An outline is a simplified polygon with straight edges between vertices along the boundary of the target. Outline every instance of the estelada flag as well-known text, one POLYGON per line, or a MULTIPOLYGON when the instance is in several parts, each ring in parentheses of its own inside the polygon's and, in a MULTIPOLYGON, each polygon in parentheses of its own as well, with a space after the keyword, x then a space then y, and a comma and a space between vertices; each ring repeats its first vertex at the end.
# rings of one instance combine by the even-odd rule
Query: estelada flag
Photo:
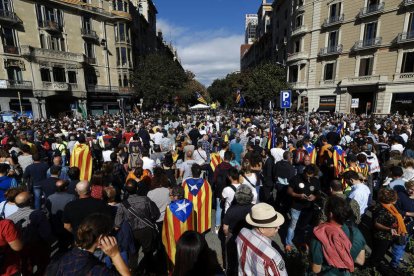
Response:
POLYGON ((189 200, 193 203, 193 207, 196 213, 197 219, 196 227, 196 231, 202 234, 211 228, 211 221, 212 199, 212 191, 211 187, 207 181, 202 178, 188 178, 183 181, 183 186, 185 194, 185 198, 189 200))
POLYGON ((335 171, 335 177, 339 177, 344 171, 347 166, 346 158, 346 154, 344 150, 339 146, 334 146, 333 149, 333 163, 335 171))
POLYGON ((78 167, 80 171, 80 180, 85 180, 89 181, 91 179, 92 171, 92 158, 89 146, 85 144, 81 144, 77 143, 74 147, 71 154, 70 161, 70 166, 73 167, 78 167))
POLYGON ((219 153, 212 153, 210 156, 210 161, 211 159, 210 165, 212 169, 213 173, 214 172, 217 166, 222 162, 222 158, 221 158, 219 153))
POLYGON ((309 144, 306 146, 305 144, 305 148, 307 152, 310 157, 311 161, 311 164, 316 164, 316 159, 317 155, 315 147, 313 144, 309 144))
POLYGON ((194 230, 194 225, 195 215, 192 202, 187 199, 183 199, 181 200, 177 200, 169 204, 166 209, 163 226, 162 233, 162 241, 165 248, 167 254, 169 258, 173 264, 175 263, 176 243, 180 237, 183 233, 189 230, 194 230))

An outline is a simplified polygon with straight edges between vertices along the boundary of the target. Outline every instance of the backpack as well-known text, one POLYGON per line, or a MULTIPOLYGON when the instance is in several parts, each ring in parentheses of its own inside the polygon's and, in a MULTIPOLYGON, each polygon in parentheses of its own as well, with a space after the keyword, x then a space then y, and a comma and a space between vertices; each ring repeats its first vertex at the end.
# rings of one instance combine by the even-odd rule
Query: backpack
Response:
POLYGON ((297 149, 295 152, 294 163, 295 165, 299 165, 303 164, 304 158, 306 155, 307 154, 306 150, 302 149, 297 149))

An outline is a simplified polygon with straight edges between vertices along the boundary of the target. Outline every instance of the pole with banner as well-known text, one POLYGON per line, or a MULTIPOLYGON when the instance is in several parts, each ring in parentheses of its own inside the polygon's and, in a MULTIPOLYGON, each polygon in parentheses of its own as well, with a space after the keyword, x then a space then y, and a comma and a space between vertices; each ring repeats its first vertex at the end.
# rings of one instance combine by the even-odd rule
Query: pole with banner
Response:
POLYGON ((291 90, 282 90, 280 93, 280 108, 283 109, 284 109, 284 126, 286 129, 287 125, 287 110, 285 109, 291 108, 292 102, 292 95, 291 90))

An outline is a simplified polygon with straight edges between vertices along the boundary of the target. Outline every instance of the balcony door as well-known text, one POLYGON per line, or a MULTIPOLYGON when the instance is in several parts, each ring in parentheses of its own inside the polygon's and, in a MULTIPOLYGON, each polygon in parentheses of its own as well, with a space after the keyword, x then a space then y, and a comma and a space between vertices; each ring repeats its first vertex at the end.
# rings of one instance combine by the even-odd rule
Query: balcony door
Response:
POLYGON ((329 17, 331 20, 334 19, 338 19, 340 15, 341 11, 341 5, 342 3, 340 2, 338 3, 337 3, 330 5, 330 12, 329 17))
POLYGON ((328 38, 328 49, 330 52, 335 50, 335 49, 338 44, 338 31, 332 31, 334 32, 330 32, 328 38))
POLYGON ((407 38, 414 38, 414 13, 410 13, 409 18, 409 20, 407 28, 407 38))
POLYGON ((82 19, 82 28, 87 31, 91 31, 92 30, 92 26, 91 19, 92 18, 84 16, 82 19))
POLYGON ((4 13, 10 11, 11 11, 11 4, 10 0, 0 0, 0 13, 4 13))
POLYGON ((364 34, 364 46, 369 46, 374 44, 375 43, 375 39, 377 35, 377 22, 372 22, 365 25, 364 34))
POLYGON ((15 66, 10 66, 12 67, 7 67, 7 71, 8 79, 9 80, 15 83, 21 83, 23 80, 22 76, 22 72, 20 68, 15 66))

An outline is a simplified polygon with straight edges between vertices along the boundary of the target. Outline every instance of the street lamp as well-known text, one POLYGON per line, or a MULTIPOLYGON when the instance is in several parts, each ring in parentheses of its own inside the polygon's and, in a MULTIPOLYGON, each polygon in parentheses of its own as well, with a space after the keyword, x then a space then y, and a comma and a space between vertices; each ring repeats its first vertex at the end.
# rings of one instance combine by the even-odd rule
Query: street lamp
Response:
POLYGON ((119 98, 121 99, 117 99, 117 100, 119 104, 119 106, 121 110, 122 114, 123 125, 124 131, 126 127, 125 117, 124 106, 124 98, 119 98))

